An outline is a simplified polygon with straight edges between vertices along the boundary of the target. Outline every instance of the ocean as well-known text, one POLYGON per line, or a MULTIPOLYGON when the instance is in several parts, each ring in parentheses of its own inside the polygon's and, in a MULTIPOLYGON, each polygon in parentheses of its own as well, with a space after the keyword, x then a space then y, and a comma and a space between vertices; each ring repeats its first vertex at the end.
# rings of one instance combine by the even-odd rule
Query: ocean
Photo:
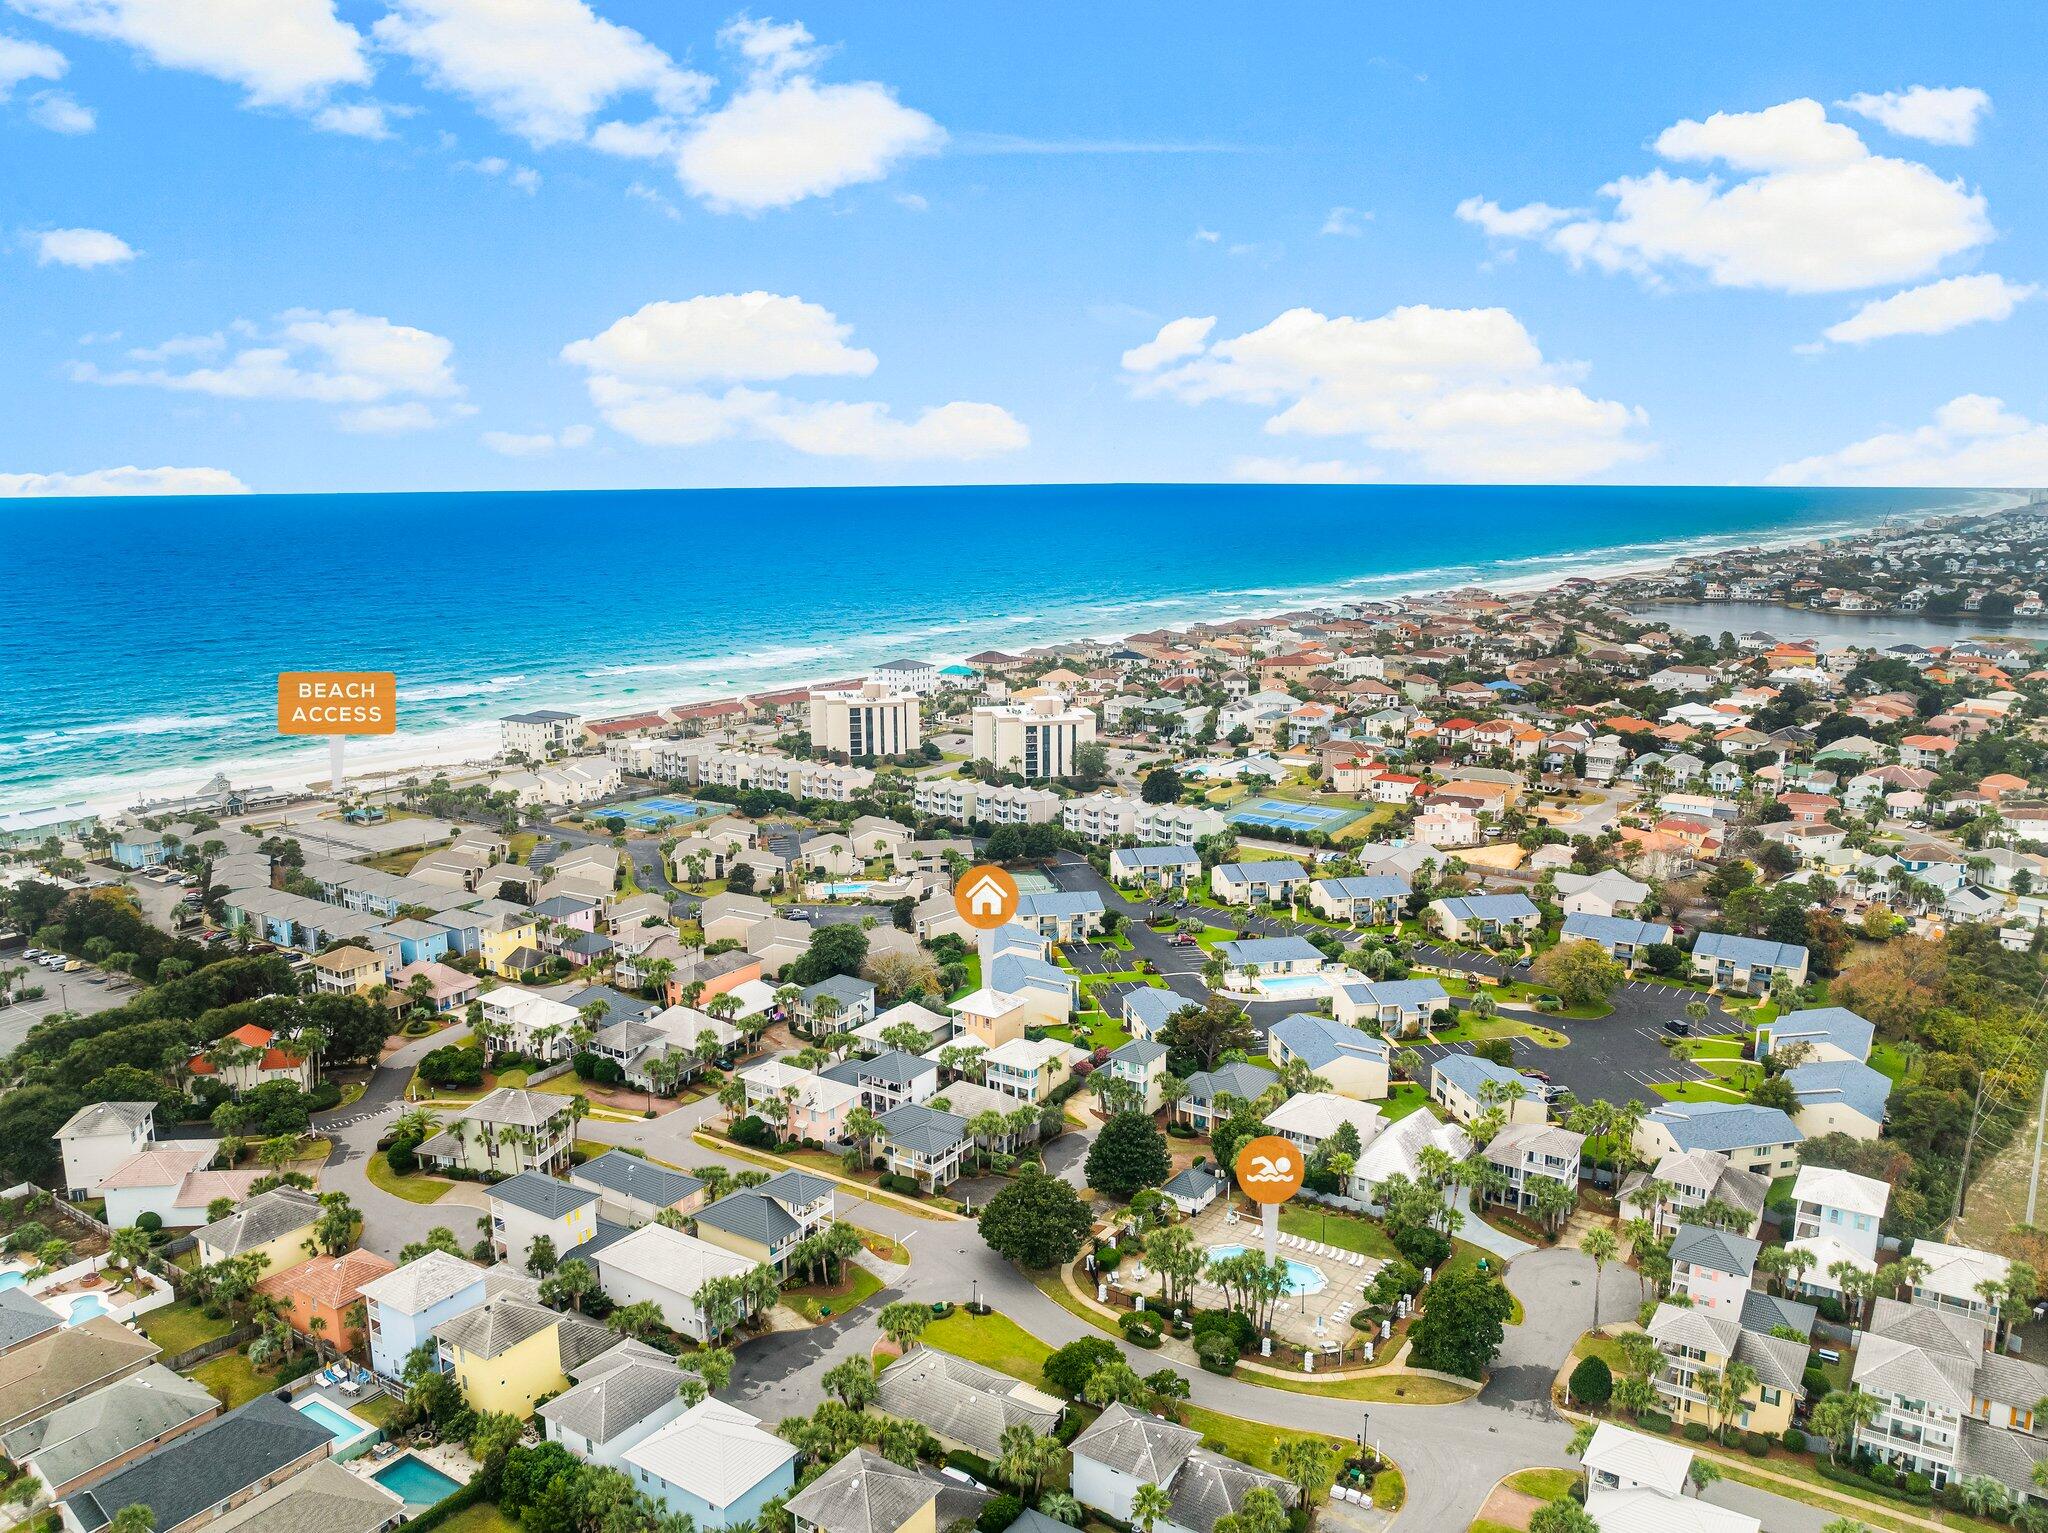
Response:
POLYGON ((387 669, 399 675, 400 733, 350 744, 351 773, 488 756, 501 714, 548 704, 614 714, 843 675, 906 653, 946 662, 972 653, 1470 583, 1523 586, 1654 562, 1689 550, 1851 531, 1894 517, 1997 506, 1997 495, 1963 491, 1660 488, 1080 485, 948 488, 331 495, 0 501, 0 813, 83 801, 103 810, 195 788, 220 769, 243 784, 324 780, 326 751, 275 734, 275 674, 284 669, 387 669))

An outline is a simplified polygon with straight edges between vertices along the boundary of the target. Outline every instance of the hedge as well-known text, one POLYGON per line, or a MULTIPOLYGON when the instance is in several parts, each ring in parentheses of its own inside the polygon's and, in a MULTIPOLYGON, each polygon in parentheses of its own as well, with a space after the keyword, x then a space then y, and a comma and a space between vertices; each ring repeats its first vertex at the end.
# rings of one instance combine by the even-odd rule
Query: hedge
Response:
POLYGON ((1892 1499, 1920 1505, 1932 1504, 1932 1493, 1916 1495, 1910 1490, 1885 1480, 1873 1479, 1868 1473, 1834 1463, 1831 1457, 1824 1455, 1816 1458, 1814 1466, 1823 1478, 1843 1486, 1871 1492, 1892 1499))
POLYGON ((486 1500, 484 1482, 480 1478, 469 1481, 411 1520, 407 1525, 411 1533, 425 1533, 457 1514, 486 1500))

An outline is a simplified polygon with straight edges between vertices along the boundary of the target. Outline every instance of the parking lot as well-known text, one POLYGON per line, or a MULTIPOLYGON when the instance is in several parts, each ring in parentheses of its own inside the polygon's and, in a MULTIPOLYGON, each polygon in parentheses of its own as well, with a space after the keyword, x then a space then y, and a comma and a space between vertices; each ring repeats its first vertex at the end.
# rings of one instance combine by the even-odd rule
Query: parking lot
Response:
POLYGON ((17 1047, 36 1023, 66 1010, 89 1016, 119 1006, 134 996, 139 988, 128 980, 90 967, 69 973, 53 973, 27 961, 19 950, 11 954, 0 954, 0 963, 10 967, 26 963, 31 971, 22 983, 45 988, 45 995, 37 1000, 21 1001, 0 1010, 0 1055, 17 1047))

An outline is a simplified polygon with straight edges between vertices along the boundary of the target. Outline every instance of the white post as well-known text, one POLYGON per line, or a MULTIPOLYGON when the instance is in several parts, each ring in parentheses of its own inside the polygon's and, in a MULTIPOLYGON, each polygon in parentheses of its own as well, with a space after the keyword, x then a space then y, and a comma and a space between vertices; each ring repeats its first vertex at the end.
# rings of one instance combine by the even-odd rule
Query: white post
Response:
POLYGON ((1268 1263, 1276 1261, 1277 1247, 1279 1205, 1271 1203, 1262 1204, 1262 1221, 1264 1256, 1268 1263))
POLYGON ((344 781, 344 755, 345 737, 337 735, 330 738, 330 792, 339 795, 344 781))

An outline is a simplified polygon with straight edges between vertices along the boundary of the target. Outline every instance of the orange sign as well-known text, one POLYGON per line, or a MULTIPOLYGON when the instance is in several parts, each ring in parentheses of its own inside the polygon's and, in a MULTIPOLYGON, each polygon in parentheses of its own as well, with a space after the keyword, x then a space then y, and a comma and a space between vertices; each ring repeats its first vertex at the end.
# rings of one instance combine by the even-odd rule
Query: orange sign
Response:
POLYGON ((1010 922, 1016 914, 1022 896, 1013 877, 996 865, 981 865, 968 870, 956 885, 954 893, 957 911, 966 923, 977 930, 993 930, 1010 922))
POLYGON ((1278 1136, 1266 1135, 1252 1139, 1240 1149, 1235 1162, 1236 1177, 1240 1187, 1249 1198, 1261 1204, 1280 1204, 1292 1198, 1302 1187, 1305 1174, 1305 1158, 1298 1147, 1278 1136))
POLYGON ((393 672, 282 672, 278 679, 278 729, 286 735, 334 736, 392 734, 397 728, 396 683, 393 672))

